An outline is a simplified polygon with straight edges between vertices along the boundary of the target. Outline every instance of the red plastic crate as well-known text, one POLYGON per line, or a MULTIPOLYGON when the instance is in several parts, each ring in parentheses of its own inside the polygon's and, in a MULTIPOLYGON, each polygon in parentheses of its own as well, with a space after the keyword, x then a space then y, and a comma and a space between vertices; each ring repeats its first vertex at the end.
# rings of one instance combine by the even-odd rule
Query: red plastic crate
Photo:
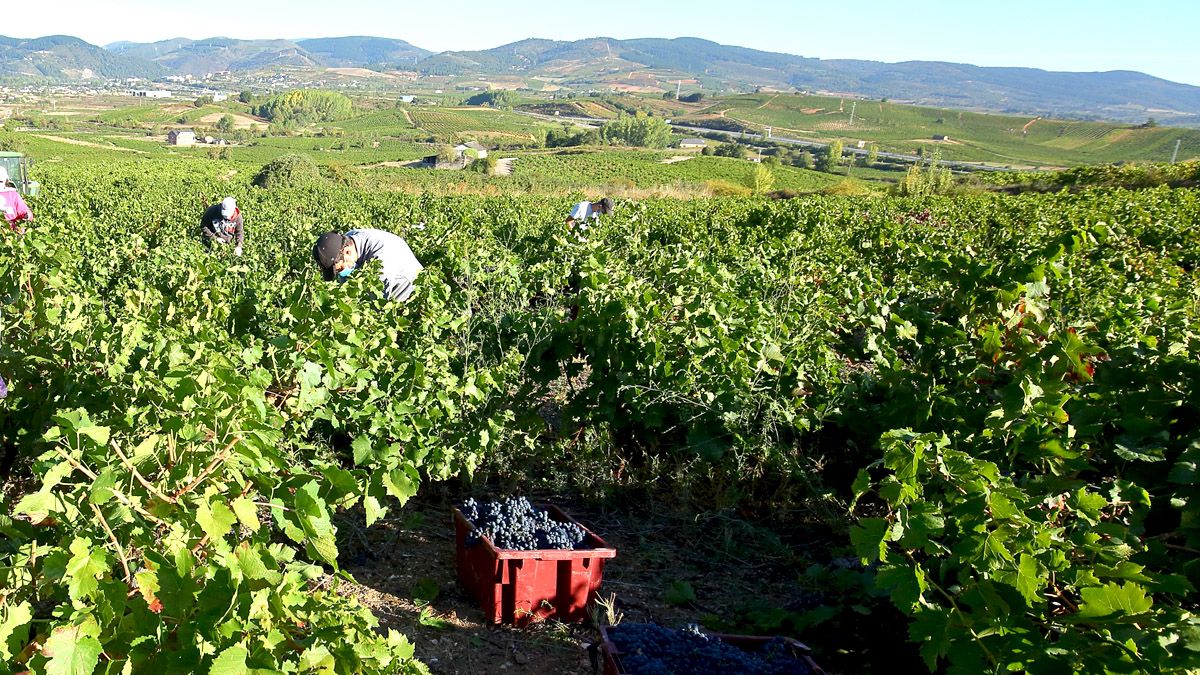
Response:
MULTIPOLYGON (((620 659, 621 653, 609 637, 608 632, 609 626, 601 625, 600 630, 601 639, 600 644, 600 650, 603 661, 603 675, 631 675, 622 668, 620 659)), ((777 638, 761 636, 735 635, 715 633, 706 633, 710 636, 717 638, 730 645, 751 652, 755 652, 762 649, 767 643, 777 638)), ((780 637, 787 642, 800 659, 806 662, 814 675, 825 675, 824 671, 818 666, 808 654, 811 650, 803 643, 792 638, 780 637)))
POLYGON ((481 537, 477 543, 467 546, 466 537, 473 527, 457 507, 452 509, 456 535, 456 562, 459 582, 479 603, 490 622, 522 626, 552 617, 563 622, 579 622, 587 619, 586 606, 595 599, 601 583, 605 560, 615 557, 616 549, 553 505, 535 504, 538 508, 546 509, 554 520, 577 523, 585 530, 587 549, 575 550, 548 549, 528 551, 498 549, 487 537, 481 537))

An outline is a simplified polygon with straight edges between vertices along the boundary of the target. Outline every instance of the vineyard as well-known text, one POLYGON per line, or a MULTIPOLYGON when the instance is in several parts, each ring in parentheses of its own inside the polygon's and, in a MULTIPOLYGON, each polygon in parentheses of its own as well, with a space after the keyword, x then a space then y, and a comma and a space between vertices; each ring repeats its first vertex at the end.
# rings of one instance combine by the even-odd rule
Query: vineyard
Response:
MULTIPOLYGON (((593 153, 531 154, 519 157, 514 164, 513 177, 537 179, 540 184, 578 187, 611 183, 627 183, 636 187, 679 184, 703 185, 709 181, 726 181, 741 186, 752 185, 753 175, 758 165, 744 160, 704 156, 668 163, 662 160, 681 156, 678 152, 634 151, 593 153)), ((816 192, 838 183, 843 177, 785 166, 776 166, 772 171, 776 187, 799 192, 816 192)))
POLYGON ((1177 139, 1181 142, 1178 159, 1200 158, 1200 134, 1193 130, 1165 127, 1142 127, 1104 122, 1086 122, 979 113, 900 104, 881 101, 794 94, 748 94, 719 98, 698 116, 703 117, 718 114, 727 120, 772 127, 776 136, 819 139, 860 139, 877 142, 881 149, 909 153, 924 145, 929 151, 936 147, 945 159, 1017 164, 1064 166, 1138 160, 1166 162, 1170 159, 1177 139), (934 142, 933 135, 946 136, 951 140, 934 142))
POLYGON ((475 139, 486 139, 493 142, 533 141, 536 137, 536 132, 546 125, 510 112, 502 112, 489 109, 463 109, 413 110, 412 116, 418 127, 444 142, 458 142, 475 139))
MULTIPOLYGON (((774 629, 811 642, 817 662, 842 672, 892 672, 922 660, 932 673, 1186 672, 1200 667, 1200 477, 1200 231, 1200 193, 1170 188, 955 198, 654 199, 622 203, 581 242, 560 232, 570 197, 433 197, 326 184, 265 192, 217 161, 39 165, 43 195, 30 203, 38 218, 23 236, 0 227, 7 263, 0 273, 0 370, 11 390, 0 406, 5 478, 0 530, 0 672, 95 673, 428 673, 419 648, 336 587, 348 582, 340 529, 372 527, 427 489, 489 490, 475 476, 557 475, 563 489, 709 511, 736 510, 778 525, 825 533, 832 544, 795 552, 812 564, 795 576, 817 599, 806 607, 776 607, 774 629), (381 227, 406 237, 425 267, 409 304, 380 302, 370 273, 340 285, 322 283, 310 255, 315 235, 332 227, 381 227), (207 253, 194 235, 199 212, 230 193, 248 218, 245 258, 207 253), (865 663, 858 652, 821 645, 870 620, 909 649, 865 663)), ((627 628, 627 643, 659 638, 627 628)))

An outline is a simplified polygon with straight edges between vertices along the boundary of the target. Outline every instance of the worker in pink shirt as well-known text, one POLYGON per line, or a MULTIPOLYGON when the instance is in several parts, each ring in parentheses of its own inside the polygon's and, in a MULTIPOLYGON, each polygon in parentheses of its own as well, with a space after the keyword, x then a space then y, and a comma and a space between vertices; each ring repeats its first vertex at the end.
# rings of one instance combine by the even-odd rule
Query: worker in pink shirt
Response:
MULTIPOLYGON (((6 168, 0 165, 0 212, 3 212, 4 218, 11 229, 18 233, 24 232, 20 221, 32 221, 33 216, 20 194, 12 183, 6 168)), ((8 396, 8 388, 6 382, 0 376, 0 400, 8 396)))
POLYGON ((20 194, 12 183, 6 168, 0 165, 0 209, 3 213, 5 220, 11 229, 19 233, 23 232, 21 221, 29 222, 33 220, 32 214, 20 194))

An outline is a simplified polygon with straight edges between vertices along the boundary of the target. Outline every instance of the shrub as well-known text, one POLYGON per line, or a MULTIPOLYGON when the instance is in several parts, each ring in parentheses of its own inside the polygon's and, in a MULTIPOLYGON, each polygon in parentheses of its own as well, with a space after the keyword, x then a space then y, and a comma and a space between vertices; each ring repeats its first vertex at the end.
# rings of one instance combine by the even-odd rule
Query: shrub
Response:
POLYGON ((862 196, 871 194, 871 190, 859 182, 851 179, 845 179, 823 190, 823 194, 839 196, 862 196))
POLYGON ((349 187, 361 187, 363 183, 362 174, 356 167, 337 163, 332 163, 327 166, 321 168, 320 171, 323 176, 333 182, 349 187))
POLYGON ((775 177, 770 167, 759 163, 756 167, 752 177, 752 189, 755 194, 764 194, 771 191, 774 187, 775 183, 775 177))
POLYGON ((706 188, 712 196, 723 197, 741 197, 750 196, 752 192, 751 188, 743 185, 739 185, 725 180, 714 179, 706 182, 706 188))
POLYGON ((24 152, 24 142, 15 136, 6 134, 0 137, 0 151, 24 152))
POLYGON ((497 159, 493 154, 488 156, 474 161, 468 166, 472 170, 487 175, 496 175, 497 159))
POLYGON ((954 188, 954 180, 950 169, 939 165, 939 153, 935 152, 927 168, 923 168, 919 162, 912 165, 908 170, 904 178, 896 187, 897 193, 903 196, 916 196, 945 194, 954 188))
POLYGON ((267 163, 254 178, 253 182, 256 186, 266 189, 272 189, 304 186, 320 180, 322 176, 320 170, 314 161, 305 155, 289 154, 277 158, 267 163))

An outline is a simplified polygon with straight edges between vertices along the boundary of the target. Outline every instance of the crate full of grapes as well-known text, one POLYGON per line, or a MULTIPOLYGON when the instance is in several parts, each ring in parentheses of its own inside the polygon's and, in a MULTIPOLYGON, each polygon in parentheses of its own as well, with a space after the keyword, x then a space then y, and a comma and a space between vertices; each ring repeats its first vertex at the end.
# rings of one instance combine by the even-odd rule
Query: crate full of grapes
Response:
POLYGON ((565 622, 579 622, 587 619, 587 605, 595 599, 601 584, 604 562, 617 554, 603 540, 553 505, 534 504, 522 497, 486 502, 469 499, 459 508, 452 509, 456 536, 456 563, 459 582, 479 603, 491 622, 521 625, 552 618, 565 622))
MULTIPOLYGON (((603 661, 603 675, 656 675, 662 673, 684 673, 698 675, 737 673, 741 675, 824 675, 811 657, 807 646, 792 638, 717 634, 703 632, 694 627, 674 629, 655 624, 623 622, 613 626, 601 626, 600 654, 603 661)), ((594 663, 598 672, 601 664, 594 663)))

